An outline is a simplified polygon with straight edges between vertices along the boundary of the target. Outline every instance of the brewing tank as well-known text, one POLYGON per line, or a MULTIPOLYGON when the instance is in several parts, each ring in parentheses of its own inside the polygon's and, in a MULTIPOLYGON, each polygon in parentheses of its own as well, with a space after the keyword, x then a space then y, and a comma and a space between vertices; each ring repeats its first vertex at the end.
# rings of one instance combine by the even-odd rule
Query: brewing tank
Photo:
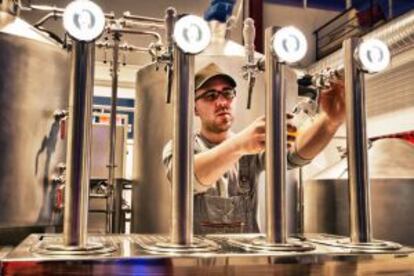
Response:
POLYGON ((0 174, 0 243, 15 243, 23 236, 34 231, 38 232, 49 226, 58 226, 61 222, 61 212, 55 203, 59 203, 59 181, 52 181, 63 172, 57 165, 65 163, 65 139, 60 120, 54 113, 60 110, 67 110, 68 105, 69 73, 69 61, 68 54, 60 45, 19 18, 0 11, 0 174))
MULTIPOLYGON (((389 240, 412 246, 414 245, 414 239, 412 234, 414 230, 414 223, 412 212, 414 205, 414 146, 405 140, 393 138, 376 140, 368 151, 369 167, 369 175, 371 184, 372 220, 373 235, 375 239, 389 240)), ((349 236, 349 209, 348 192, 347 163, 345 158, 319 173, 304 183, 304 214, 305 232, 312 233, 328 233, 349 236)))

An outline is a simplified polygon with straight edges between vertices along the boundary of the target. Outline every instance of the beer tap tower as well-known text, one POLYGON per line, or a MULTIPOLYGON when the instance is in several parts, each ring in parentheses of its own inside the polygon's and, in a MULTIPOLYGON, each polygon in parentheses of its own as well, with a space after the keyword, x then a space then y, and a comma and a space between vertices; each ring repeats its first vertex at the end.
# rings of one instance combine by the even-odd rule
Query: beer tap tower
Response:
MULTIPOLYGON (((203 238, 193 238, 193 134, 194 90, 194 56, 204 50, 210 42, 211 34, 208 24, 201 18, 193 15, 188 15, 176 20, 176 12, 170 12, 170 16, 174 14, 174 20, 169 20, 173 30, 168 47, 172 52, 172 69, 173 89, 173 125, 172 186, 172 199, 171 218, 170 239, 147 242, 143 241, 140 245, 145 249, 152 252, 169 253, 197 253, 211 251, 218 249, 218 245, 214 242, 203 238)), ((171 91, 167 88, 167 104, 169 101, 171 91)))
POLYGON ((350 215, 349 219, 350 223, 350 238, 332 239, 317 239, 312 241, 318 242, 329 245, 347 248, 355 252, 370 253, 393 251, 400 249, 402 246, 397 243, 373 239, 372 231, 371 214, 370 187, 367 152, 368 148, 368 142, 366 130, 366 105, 364 79, 365 74, 371 74, 381 72, 387 67, 390 62, 390 53, 388 47, 381 41, 377 39, 368 39, 363 41, 358 38, 349 38, 343 42, 344 67, 345 85, 346 119, 348 159, 348 178, 350 215))
POLYGON ((230 243, 248 250, 261 251, 306 251, 315 249, 312 245, 288 238, 287 232, 286 213, 287 206, 286 201, 287 142, 286 137, 287 133, 286 126, 286 89, 284 77, 286 64, 297 62, 306 55, 307 45, 304 35, 297 29, 293 27, 280 28, 276 27, 271 27, 265 30, 265 59, 255 62, 252 56, 253 47, 251 45, 254 38, 254 29, 253 20, 249 18, 245 20, 244 36, 247 60, 247 64, 244 68, 249 84, 249 98, 248 109, 250 105, 250 98, 252 91, 256 72, 265 71, 266 97, 266 146, 265 167, 266 189, 266 238, 261 237, 257 239, 239 238, 229 239, 230 243))
POLYGON ((88 0, 83 2, 78 0, 70 3, 63 12, 63 21, 64 27, 72 40, 72 60, 71 85, 69 93, 69 115, 67 157, 67 176, 65 194, 64 221, 63 238, 58 238, 54 241, 40 242, 33 250, 41 254, 75 255, 107 253, 116 250, 111 244, 105 244, 88 240, 87 229, 89 198, 90 165, 91 147, 92 105, 93 93, 95 40, 103 33, 105 25, 105 16, 100 7, 88 0))

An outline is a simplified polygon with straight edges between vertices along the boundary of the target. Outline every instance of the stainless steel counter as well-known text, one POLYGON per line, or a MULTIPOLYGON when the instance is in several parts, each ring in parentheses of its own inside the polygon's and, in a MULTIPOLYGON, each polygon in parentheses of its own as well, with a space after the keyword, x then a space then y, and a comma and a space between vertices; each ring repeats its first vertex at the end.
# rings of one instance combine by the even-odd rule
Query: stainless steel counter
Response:
MULTIPOLYGON (((166 241, 166 236, 148 235, 123 235, 89 236, 90 241, 114 245, 118 250, 108 254, 75 256, 61 255, 42 255, 35 252, 40 242, 53 242, 62 238, 58 235, 42 235, 34 234, 29 237, 2 260, 2 275, 201 275, 252 275, 256 274, 299 275, 369 275, 373 274, 410 275, 414 274, 414 255, 411 248, 404 248, 398 251, 381 254, 364 254, 356 253, 346 249, 315 244, 316 250, 304 252, 246 252, 228 243, 227 239, 240 240, 256 237, 258 235, 213 235, 199 238, 207 238, 216 242, 221 247, 218 251, 210 253, 182 254, 158 254, 144 251, 139 245, 156 241, 166 241)), ((315 239, 315 234, 310 236, 315 239)))

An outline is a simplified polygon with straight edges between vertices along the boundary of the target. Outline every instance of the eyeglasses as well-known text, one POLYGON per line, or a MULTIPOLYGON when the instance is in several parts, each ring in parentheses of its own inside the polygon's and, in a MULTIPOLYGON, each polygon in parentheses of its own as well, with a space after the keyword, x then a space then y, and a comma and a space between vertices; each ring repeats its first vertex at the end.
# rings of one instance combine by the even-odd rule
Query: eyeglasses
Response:
POLYGON ((236 90, 233 88, 229 88, 221 91, 215 90, 209 90, 202 94, 196 97, 195 100, 196 101, 200 99, 203 99, 209 102, 212 102, 218 99, 220 95, 224 97, 227 100, 231 100, 235 98, 236 94, 236 90))

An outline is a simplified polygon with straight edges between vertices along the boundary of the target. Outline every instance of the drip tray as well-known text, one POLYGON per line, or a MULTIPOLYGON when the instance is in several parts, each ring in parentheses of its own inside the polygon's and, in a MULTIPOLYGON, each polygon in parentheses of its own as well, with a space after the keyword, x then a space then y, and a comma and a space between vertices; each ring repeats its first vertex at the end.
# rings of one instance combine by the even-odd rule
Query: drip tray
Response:
POLYGON ((64 254, 50 255, 35 250, 46 244, 55 244, 61 242, 61 235, 46 235, 32 234, 2 259, 2 275, 132 275, 198 275, 202 273, 210 273, 216 275, 251 275, 264 272, 264 274, 313 275, 326 274, 327 270, 332 275, 347 275, 389 273, 398 273, 402 275, 414 274, 414 255, 411 248, 404 248, 379 254, 354 252, 349 248, 330 246, 321 243, 311 242, 315 237, 327 239, 335 239, 330 235, 324 236, 319 234, 303 238, 289 238, 295 242, 304 242, 311 246, 312 250, 287 251, 253 251, 239 246, 239 242, 264 241, 264 236, 255 234, 194 236, 194 245, 197 249, 200 244, 208 245, 214 250, 192 252, 176 250, 161 252, 155 252, 151 246, 171 247, 168 236, 158 235, 95 235, 88 238, 88 243, 102 245, 115 249, 97 254, 64 254))

